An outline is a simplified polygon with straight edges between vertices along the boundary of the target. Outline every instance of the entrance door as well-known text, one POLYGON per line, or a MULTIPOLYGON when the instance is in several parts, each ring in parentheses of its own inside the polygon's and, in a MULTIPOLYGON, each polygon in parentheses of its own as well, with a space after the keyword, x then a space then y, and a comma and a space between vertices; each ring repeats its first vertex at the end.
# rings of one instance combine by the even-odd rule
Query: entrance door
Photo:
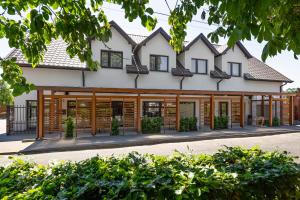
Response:
POLYGON ((228 102, 219 102, 219 116, 228 116, 228 102))

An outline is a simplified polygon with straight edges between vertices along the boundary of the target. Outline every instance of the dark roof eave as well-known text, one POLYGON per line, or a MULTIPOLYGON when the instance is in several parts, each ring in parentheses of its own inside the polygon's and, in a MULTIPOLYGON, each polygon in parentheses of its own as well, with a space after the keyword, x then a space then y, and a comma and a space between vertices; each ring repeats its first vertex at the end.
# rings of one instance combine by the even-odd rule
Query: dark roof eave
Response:
MULTIPOLYGON (((43 65, 38 65, 34 68, 52 69, 68 70, 88 71, 92 71, 89 68, 85 67, 86 68, 76 67, 61 66, 49 65, 45 65, 41 64, 43 65)), ((32 68, 32 65, 31 64, 19 63, 15 63, 17 64, 21 67, 32 68)))
POLYGON ((259 81, 274 82, 282 82, 287 83, 291 83, 295 82, 291 80, 287 81, 289 80, 278 80, 264 79, 257 79, 253 78, 252 80, 252 78, 248 78, 244 77, 245 80, 254 81, 259 81))
POLYGON ((216 49, 208 40, 201 32, 197 37, 192 40, 184 49, 182 52, 185 51, 189 50, 191 46, 193 46, 200 38, 204 43, 211 51, 216 57, 217 55, 218 57, 219 53, 216 49))

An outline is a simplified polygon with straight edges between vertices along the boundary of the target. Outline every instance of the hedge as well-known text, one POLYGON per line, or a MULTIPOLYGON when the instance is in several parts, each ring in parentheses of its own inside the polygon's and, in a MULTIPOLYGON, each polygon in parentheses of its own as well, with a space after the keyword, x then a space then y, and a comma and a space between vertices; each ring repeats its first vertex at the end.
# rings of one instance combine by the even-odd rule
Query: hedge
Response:
POLYGON ((176 151, 171 157, 148 155, 143 156, 133 152, 124 157, 117 158, 113 157, 108 158, 96 157, 75 163, 68 162, 43 166, 16 159, 12 164, 0 168, 0 199, 127 199, 205 199, 209 200, 220 199, 299 199, 300 191, 300 170, 294 162, 292 157, 285 152, 265 152, 257 148, 245 149, 238 147, 228 147, 213 155, 203 155, 182 154, 176 151))

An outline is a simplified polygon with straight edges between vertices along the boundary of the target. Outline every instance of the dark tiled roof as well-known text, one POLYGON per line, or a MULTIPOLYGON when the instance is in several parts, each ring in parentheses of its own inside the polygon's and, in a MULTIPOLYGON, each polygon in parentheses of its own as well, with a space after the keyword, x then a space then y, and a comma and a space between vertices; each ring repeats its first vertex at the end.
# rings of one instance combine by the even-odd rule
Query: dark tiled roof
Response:
POLYGON ((258 59, 254 57, 249 59, 248 60, 248 65, 249 73, 245 73, 243 77, 247 80, 253 80, 268 81, 287 82, 292 83, 290 82, 294 82, 288 78, 277 71, 258 59))
POLYGON ((186 69, 177 59, 176 64, 176 68, 173 68, 171 69, 172 75, 176 76, 180 76, 191 77, 193 76, 193 72, 192 74, 189 69, 186 69))
POLYGON ((210 74, 211 78, 224 79, 229 79, 232 77, 229 75, 228 74, 217 67, 215 65, 215 69, 211 71, 210 70, 210 74))
MULTIPOLYGON (((40 63, 38 67, 45 68, 55 68, 60 69, 58 68, 78 69, 82 69, 86 68, 86 63, 82 63, 76 55, 74 58, 70 58, 66 51, 67 46, 66 42, 62 41, 64 40, 60 38, 56 40, 52 40, 50 44, 48 45, 47 46, 47 50, 45 53, 43 62, 40 63)), ((15 62, 21 66, 26 66, 31 67, 31 66, 27 61, 25 57, 22 53, 20 49, 13 49, 11 53, 5 58, 7 59, 14 58, 18 59, 15 62)))

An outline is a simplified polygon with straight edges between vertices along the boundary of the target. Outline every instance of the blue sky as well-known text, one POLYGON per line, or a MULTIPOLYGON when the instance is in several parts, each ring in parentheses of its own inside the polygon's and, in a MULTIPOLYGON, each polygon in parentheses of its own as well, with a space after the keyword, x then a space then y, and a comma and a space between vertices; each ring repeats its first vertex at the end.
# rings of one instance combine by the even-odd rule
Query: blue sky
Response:
MULTIPOLYGON (((282 53, 276 56, 267 59, 266 63, 272 67, 285 75, 294 81, 294 83, 289 84, 284 88, 295 87, 300 87, 300 60, 295 60, 292 52, 284 51, 282 53)), ((105 12, 109 19, 115 21, 128 33, 146 35, 150 35, 146 28, 142 27, 139 20, 135 20, 132 22, 128 22, 128 20, 124 18, 124 12, 119 6, 105 3, 103 7, 105 12)), ((217 27, 215 26, 210 26, 204 23, 196 22, 192 22, 188 24, 187 35, 186 41, 190 41, 194 38, 200 33, 206 35, 217 27)), ((260 59, 261 54, 264 44, 260 44, 254 40, 250 41, 243 41, 243 43, 252 55, 260 59)), ((164 1, 158 0, 150 0, 150 5, 154 10, 156 12, 164 13, 168 13, 168 8, 164 1)), ((8 45, 7 40, 1 38, 0 43, 0 56, 3 57, 7 55, 11 50, 8 45)), ((157 28, 162 26, 167 32, 169 31, 168 20, 167 16, 160 15, 156 15, 158 20, 157 28)), ((200 15, 194 16, 194 20, 198 21, 202 21, 200 15)), ((170 7, 174 7, 174 0, 168 0, 170 7)), ((227 39, 220 39, 220 44, 225 44, 227 39)))

